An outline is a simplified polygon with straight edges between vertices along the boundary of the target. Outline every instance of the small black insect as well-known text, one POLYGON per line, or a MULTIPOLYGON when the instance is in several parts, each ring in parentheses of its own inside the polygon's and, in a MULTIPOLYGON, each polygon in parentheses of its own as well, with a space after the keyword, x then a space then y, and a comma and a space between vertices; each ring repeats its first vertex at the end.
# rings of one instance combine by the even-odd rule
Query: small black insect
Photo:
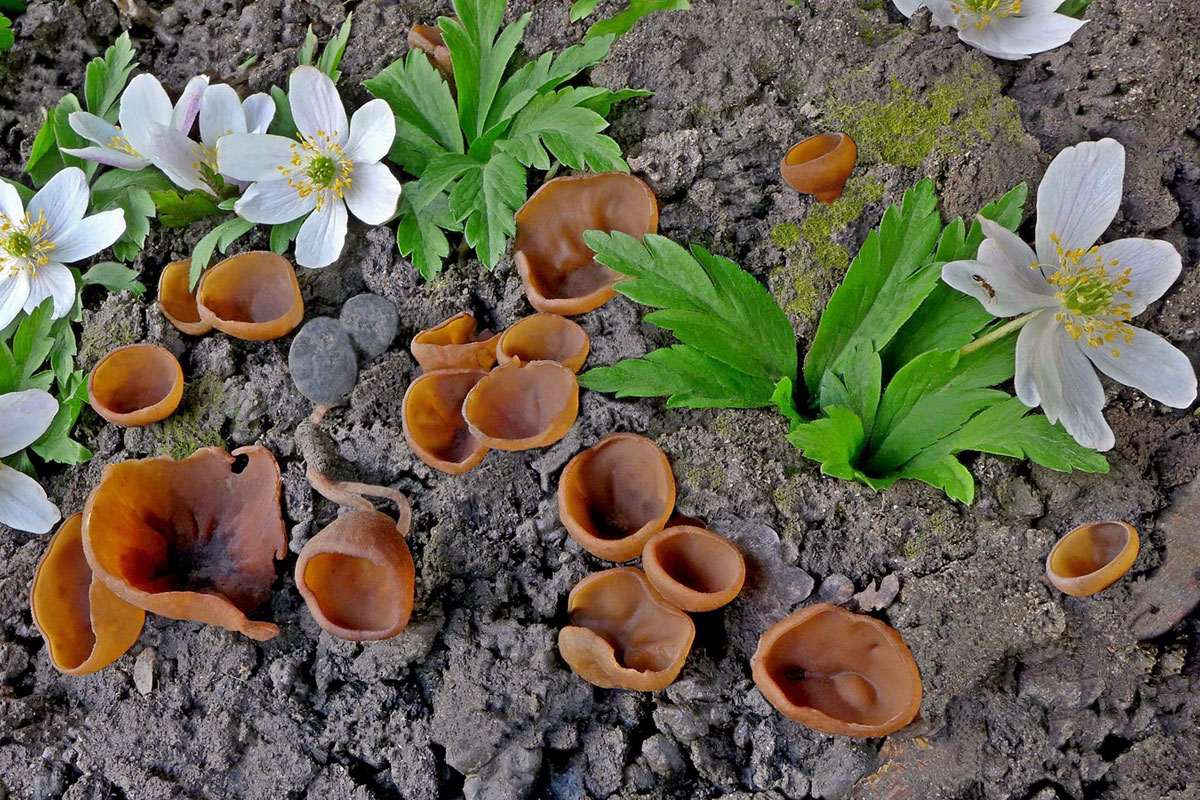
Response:
POLYGON ((978 283, 984 290, 987 294, 990 300, 994 300, 996 296, 995 290, 993 288, 983 277, 977 274, 973 274, 972 279, 978 283))

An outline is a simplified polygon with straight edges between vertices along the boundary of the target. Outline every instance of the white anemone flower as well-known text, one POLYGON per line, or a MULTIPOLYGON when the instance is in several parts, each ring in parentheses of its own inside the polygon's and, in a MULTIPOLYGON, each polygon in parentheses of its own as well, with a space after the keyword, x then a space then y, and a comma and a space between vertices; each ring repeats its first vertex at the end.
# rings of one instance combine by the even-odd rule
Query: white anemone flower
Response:
POLYGON ((31 199, 26 210, 14 186, 0 182, 0 329, 5 328, 21 311, 32 312, 47 298, 53 298, 53 318, 66 316, 74 304, 76 295, 75 279, 65 264, 90 257, 109 247, 122 235, 126 226, 123 209, 115 209, 84 217, 90 197, 87 181, 82 169, 70 167, 58 171, 31 199))
POLYGON ((995 58, 1007 60, 1020 60, 1064 45, 1086 21, 1056 13, 1063 0, 893 0, 898 10, 909 17, 923 6, 930 9, 934 23, 940 26, 956 28, 962 41, 995 58))
POLYGON ((259 92, 241 101, 233 88, 226 84, 212 84, 205 89, 199 113, 200 142, 189 138, 188 132, 170 125, 155 123, 150 126, 151 149, 155 166, 162 170, 173 183, 187 191, 196 190, 217 193, 220 187, 212 185, 212 177, 219 174, 216 155, 217 143, 225 136, 233 134, 264 134, 274 117, 275 106, 271 96, 259 92))
MULTIPOLYGON (((45 391, 34 389, 0 395, 0 458, 15 454, 32 444, 48 429, 58 410, 58 402, 45 391)), ((0 524, 31 533, 47 533, 60 518, 59 510, 50 502, 41 486, 32 478, 17 470, 0 463, 0 524)))
POLYGON ((144 73, 132 79, 121 96, 118 115, 119 128, 97 115, 83 111, 73 112, 68 119, 69 125, 76 133, 94 144, 88 147, 73 149, 64 148, 62 152, 87 160, 127 170, 139 170, 153 163, 152 127, 157 124, 168 125, 186 134, 190 131, 199 112, 203 95, 210 79, 203 75, 193 77, 187 84, 174 108, 165 90, 156 77, 144 73))
POLYGON ((381 161, 388 152, 395 136, 395 119, 385 100, 374 99, 357 110, 349 120, 332 79, 312 66, 301 66, 291 73, 288 96, 300 141, 268 134, 232 134, 221 138, 216 147, 219 173, 253 183, 235 204, 235 212, 250 223, 281 224, 309 215, 300 228, 296 240, 296 261, 309 269, 327 266, 339 257, 344 243, 349 211, 369 226, 382 224, 394 215, 401 190, 400 183, 381 161))
POLYGON ((1158 402, 1177 408, 1188 408, 1197 398, 1197 376, 1187 357, 1159 335, 1132 325, 1130 321, 1166 292, 1181 273, 1181 256, 1169 242, 1133 238, 1095 244, 1113 220, 1121 202, 1125 160, 1124 147, 1115 140, 1107 139, 1066 148, 1051 163, 1037 191, 1036 253, 1015 234, 988 220, 980 218, 986 237, 975 260, 947 263, 941 276, 949 285, 978 299, 988 311, 999 317, 1018 317, 985 338, 993 339, 1018 328, 1015 381, 1018 396, 1027 406, 1041 406, 1051 422, 1059 421, 1081 445, 1106 451, 1114 445, 1114 436, 1102 413, 1105 397, 1096 369, 1121 383, 1136 388, 1158 402))

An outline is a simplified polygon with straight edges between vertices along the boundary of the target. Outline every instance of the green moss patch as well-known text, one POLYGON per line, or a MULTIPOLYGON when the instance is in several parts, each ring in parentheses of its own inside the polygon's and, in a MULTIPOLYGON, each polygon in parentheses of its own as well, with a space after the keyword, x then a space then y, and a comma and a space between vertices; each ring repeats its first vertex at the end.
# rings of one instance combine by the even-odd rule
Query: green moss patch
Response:
POLYGON ((223 381, 215 375, 207 374, 187 385, 182 402, 177 412, 153 428, 156 440, 155 453, 182 460, 198 449, 212 446, 225 447, 221 432, 224 417, 223 404, 225 393, 223 381))

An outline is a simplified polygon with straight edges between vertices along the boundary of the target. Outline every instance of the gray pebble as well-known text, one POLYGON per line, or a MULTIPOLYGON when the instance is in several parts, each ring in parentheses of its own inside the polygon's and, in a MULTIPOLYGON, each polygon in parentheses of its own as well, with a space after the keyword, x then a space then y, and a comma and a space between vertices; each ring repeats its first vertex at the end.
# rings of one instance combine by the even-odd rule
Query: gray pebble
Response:
POLYGON ((313 402, 320 405, 334 405, 348 395, 356 383, 358 374, 358 362, 350 337, 338 321, 330 318, 320 317, 307 322, 295 337, 290 347, 288 361, 292 379, 299 391, 313 402))
POLYGON ((387 350, 395 336, 398 328, 399 316, 395 306, 385 298, 376 294, 365 293, 353 297, 346 301, 340 315, 340 321, 365 360, 372 360, 387 350))

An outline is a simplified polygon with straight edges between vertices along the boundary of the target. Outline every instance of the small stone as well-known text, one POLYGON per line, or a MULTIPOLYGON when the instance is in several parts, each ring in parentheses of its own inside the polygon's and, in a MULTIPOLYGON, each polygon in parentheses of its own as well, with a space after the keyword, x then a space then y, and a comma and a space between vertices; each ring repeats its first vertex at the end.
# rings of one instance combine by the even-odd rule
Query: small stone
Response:
POLYGON ((660 733, 656 733, 646 739, 642 746, 642 754, 651 770, 658 775, 666 777, 681 772, 685 767, 685 763, 679 747, 673 740, 660 733))
POLYGON ((817 599, 822 602, 837 604, 842 604, 850 600, 854 593, 854 585, 847 576, 840 574, 833 574, 823 580, 817 593, 817 599))
POLYGON ((388 349, 396 335, 399 322, 399 315, 394 305, 384 297, 374 294, 364 293, 351 298, 344 304, 340 316, 340 322, 351 338, 355 346, 367 361, 374 359, 388 349))
POLYGON ((135 686, 142 696, 149 696, 154 689, 154 666, 157 653, 155 648, 147 647, 140 652, 136 658, 133 669, 133 678, 135 686))
POLYGON ((354 387, 358 374, 357 357, 349 335, 338 321, 330 318, 320 317, 307 322, 294 339, 289 351, 288 362, 292 379, 299 391, 314 403, 320 405, 334 405, 347 396, 354 387))
POLYGON ((873 580, 866 589, 854 595, 854 600, 860 610, 866 612, 885 609, 893 603, 900 589, 900 583, 897 575, 893 573, 884 577, 879 583, 877 588, 873 580))

